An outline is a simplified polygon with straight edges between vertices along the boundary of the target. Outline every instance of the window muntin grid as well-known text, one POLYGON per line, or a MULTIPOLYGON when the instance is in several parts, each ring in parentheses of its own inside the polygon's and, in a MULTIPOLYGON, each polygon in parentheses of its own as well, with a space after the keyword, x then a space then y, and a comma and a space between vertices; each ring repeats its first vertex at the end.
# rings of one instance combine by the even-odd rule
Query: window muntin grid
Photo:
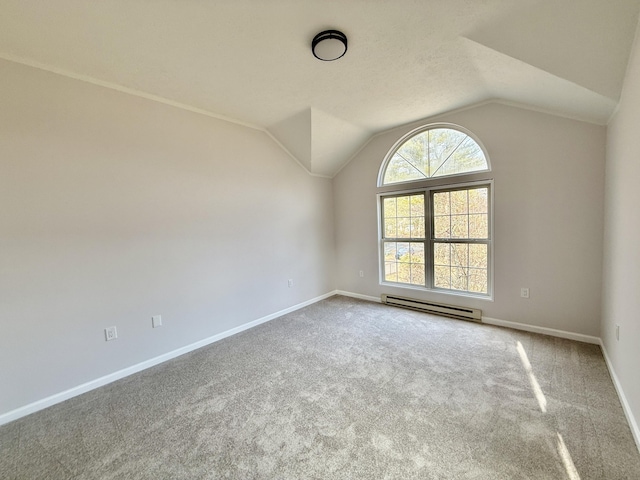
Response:
POLYGON ((382 236, 381 249, 383 282, 481 296, 491 296, 491 186, 487 183, 466 186, 429 188, 406 194, 381 195, 381 216, 382 236), (415 209, 410 208, 415 201, 415 209))
POLYGON ((487 295, 489 291, 489 265, 488 261, 489 251, 489 186, 478 187, 431 192, 432 218, 433 287, 487 295))
POLYGON ((425 193, 389 196, 382 198, 382 210, 383 240, 382 244, 384 277, 385 281, 421 286, 425 286, 426 282, 425 267, 425 241, 426 237, 425 212, 425 193))

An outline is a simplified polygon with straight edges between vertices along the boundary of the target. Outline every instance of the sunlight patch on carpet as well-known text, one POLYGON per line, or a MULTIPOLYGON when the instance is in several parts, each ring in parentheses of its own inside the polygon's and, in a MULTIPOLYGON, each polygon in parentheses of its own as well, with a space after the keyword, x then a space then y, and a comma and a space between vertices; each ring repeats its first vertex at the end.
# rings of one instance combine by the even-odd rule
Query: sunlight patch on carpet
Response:
POLYGON ((568 450, 561 434, 558 431, 557 435, 558 439, 557 445, 558 451, 562 460, 569 479, 572 480, 580 480, 580 476, 576 468, 569 451, 568 450))
POLYGON ((540 408, 543 414, 547 412, 547 401, 537 380, 535 376, 527 355, 521 342, 519 340, 517 343, 517 349, 522 363, 528 376, 530 384, 540 408))

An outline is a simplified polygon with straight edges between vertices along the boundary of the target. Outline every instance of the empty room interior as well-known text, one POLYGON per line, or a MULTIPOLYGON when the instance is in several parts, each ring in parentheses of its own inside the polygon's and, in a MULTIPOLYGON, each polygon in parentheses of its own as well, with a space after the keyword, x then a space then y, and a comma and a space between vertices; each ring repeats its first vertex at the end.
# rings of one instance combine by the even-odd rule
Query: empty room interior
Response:
POLYGON ((0 477, 4 479, 209 478, 640 479, 640 75, 639 0, 506 0, 288 1, 2 1, 0 10, 0 477))

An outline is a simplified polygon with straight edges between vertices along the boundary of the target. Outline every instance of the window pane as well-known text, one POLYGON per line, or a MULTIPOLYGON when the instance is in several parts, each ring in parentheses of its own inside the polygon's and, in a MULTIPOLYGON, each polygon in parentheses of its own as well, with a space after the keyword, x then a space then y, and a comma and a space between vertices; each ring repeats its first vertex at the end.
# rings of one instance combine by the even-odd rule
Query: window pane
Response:
POLYGON ((420 194, 421 195, 415 195, 411 196, 410 202, 411 206, 411 217, 424 217, 425 212, 424 211, 424 195, 420 194))
POLYGON ((384 258, 386 262, 391 261, 395 262, 397 258, 396 257, 397 253, 396 244, 395 242, 385 242, 384 245, 384 258))
POLYGON ((451 289, 468 291, 468 269, 459 267, 451 266, 451 289))
POLYGON ((434 266, 434 286, 440 288, 451 289, 451 281, 450 276, 451 272, 449 266, 434 266))
POLYGON ((486 160, 482 151, 478 144, 472 139, 465 135, 464 139, 450 155, 447 160, 442 165, 432 176, 445 176, 482 170, 486 170, 488 166, 486 160))
POLYGON ((451 244, 451 265, 459 267, 467 267, 469 262, 469 245, 465 244, 451 244))
POLYGON ((419 218, 411 218, 411 238, 425 238, 425 228, 424 217, 419 218))
POLYGON ((434 265, 443 265, 450 266, 450 244, 446 243, 434 243, 434 265))
POLYGON ((418 285, 425 286, 425 268, 424 264, 412 264, 411 273, 411 283, 414 285, 418 285))
POLYGON ((410 284, 411 282, 411 264, 407 263, 397 263, 398 273, 398 282, 410 284))
POLYGON ((409 196, 396 197, 397 205, 397 217, 410 217, 410 204, 411 200, 409 196))
POLYGON ((467 190, 459 190, 450 192, 451 204, 451 214, 464 214, 468 213, 468 195, 467 190))
POLYGON ((484 239, 488 238, 488 214, 470 214, 469 217, 469 238, 484 239))
POLYGON ((451 217, 447 216, 439 216, 434 218, 434 238, 451 238, 451 224, 450 226, 451 217))
POLYGON ((451 238, 469 238, 468 233, 468 215, 457 215, 451 217, 451 238))
POLYGON ((427 167, 428 157, 429 154, 428 149, 427 132, 423 132, 410 138, 398 149, 396 154, 412 165, 414 169, 426 177, 428 177, 427 167))
POLYGON ((468 136, 462 132, 451 129, 438 128, 429 130, 430 176, 442 176, 447 169, 446 165, 451 164, 450 160, 453 153, 468 136))
POLYGON ((389 162, 384 177, 383 184, 410 181, 426 178, 426 175, 421 172, 417 169, 409 162, 396 153, 389 162))
POLYGON ((410 257, 409 262, 414 263, 424 264, 425 257, 424 254, 424 244, 420 243, 412 243, 410 249, 410 257))
POLYGON ((385 218, 395 217, 396 215, 397 202, 395 196, 390 198, 384 198, 383 203, 383 214, 385 218))
POLYGON ((476 188, 469 190, 469 213, 488 213, 488 188, 476 188))
POLYGON ((470 244, 469 247, 469 266, 477 268, 487 269, 488 264, 487 245, 485 244, 470 244))
POLYGON ((405 242, 398 242, 397 245, 396 243, 397 247, 396 259, 402 262, 409 262, 410 248, 410 244, 405 242))
POLYGON ((395 218, 390 218, 392 219, 386 219, 384 220, 385 228, 385 237, 388 238, 396 238, 397 236, 397 223, 395 218))
POLYGON ((433 207, 434 215, 450 215, 450 196, 449 192, 438 192, 433 194, 433 207))
POLYGON ((487 287, 488 283, 487 278, 487 270, 479 269, 475 269, 471 268, 473 269, 469 269, 469 291, 477 293, 488 293, 488 289, 487 287))
POLYGON ((397 222, 397 238, 410 238, 411 225, 409 217, 403 218, 398 217, 397 222))
POLYGON ((385 280, 388 281, 393 282, 397 282, 397 266, 395 262, 385 262, 385 280))

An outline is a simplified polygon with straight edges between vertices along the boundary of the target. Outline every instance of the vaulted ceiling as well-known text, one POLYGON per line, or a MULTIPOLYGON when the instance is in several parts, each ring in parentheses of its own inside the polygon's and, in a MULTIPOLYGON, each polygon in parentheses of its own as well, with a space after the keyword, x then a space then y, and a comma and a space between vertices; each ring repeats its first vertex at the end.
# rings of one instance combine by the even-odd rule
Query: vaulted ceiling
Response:
POLYGON ((311 173, 332 177, 373 134, 396 126, 491 99, 497 99, 605 125, 617 104, 640 10, 640 0, 246 0, 59 0, 48 2, 32 0, 3 0, 0 4, 0 57, 235 121, 268 132, 311 173), (315 33, 332 28, 342 30, 350 40, 347 54, 335 62, 321 62, 312 56, 309 46, 315 33))

